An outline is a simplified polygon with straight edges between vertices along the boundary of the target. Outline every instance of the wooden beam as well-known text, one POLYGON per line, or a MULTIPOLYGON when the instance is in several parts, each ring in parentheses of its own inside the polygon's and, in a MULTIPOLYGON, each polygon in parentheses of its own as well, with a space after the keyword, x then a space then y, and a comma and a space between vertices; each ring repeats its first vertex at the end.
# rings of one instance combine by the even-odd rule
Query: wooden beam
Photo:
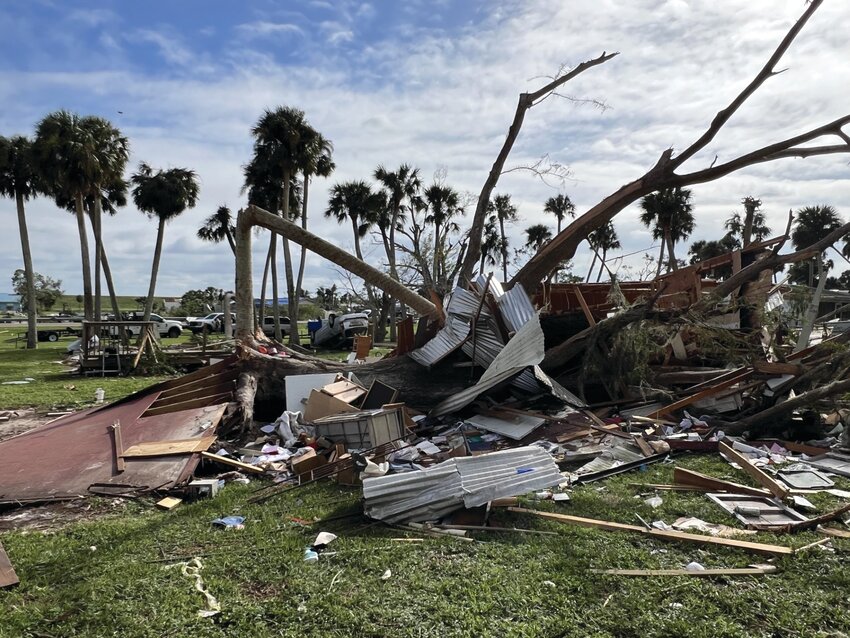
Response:
POLYGON ((211 382, 218 384, 233 380, 237 380, 241 372, 237 367, 233 369, 224 371, 214 375, 175 386, 161 392, 158 399, 160 400, 191 391, 208 387, 211 382))
POLYGON ((201 455, 202 458, 240 469, 240 470, 258 474, 266 473, 262 468, 241 462, 231 458, 203 451, 201 455))
POLYGON ((113 448, 113 453, 117 472, 120 473, 125 470, 125 463, 123 457, 124 451, 119 421, 116 421, 109 427, 112 434, 114 447, 113 448))
MULTIPOLYGON (((752 370, 743 369, 734 375, 725 375, 726 379, 717 383, 713 383, 706 388, 677 401, 658 410, 652 413, 650 417, 655 418, 659 418, 666 414, 671 414, 676 410, 686 407, 697 401, 717 394, 721 391, 749 378, 753 374, 752 370)), ((696 389, 701 386, 696 386, 690 390, 696 389)))
POLYGON ((755 371, 762 374, 781 375, 789 375, 800 376, 804 371, 802 364, 776 362, 769 362, 756 360, 752 364, 755 371))
POLYGON ((517 507, 509 507, 509 511, 537 516, 539 517, 580 526, 601 529, 609 531, 627 531, 665 540, 670 540, 722 546, 745 550, 760 554, 775 555, 792 555, 794 550, 790 547, 757 543, 728 538, 715 537, 711 536, 674 531, 651 529, 645 527, 600 520, 534 510, 517 507))
POLYGON ((766 565, 762 567, 742 568, 722 568, 693 571, 685 569, 623 569, 591 570, 591 573, 624 576, 635 576, 639 577, 660 576, 684 576, 703 577, 726 576, 755 575, 755 576, 771 574, 777 572, 777 567, 773 565, 766 565))
POLYGON ((173 394, 164 398, 161 396, 154 401, 149 408, 150 410, 182 403, 193 399, 200 399, 206 397, 216 396, 222 394, 235 391, 236 387, 236 380, 228 380, 208 387, 206 387, 190 390, 177 394, 173 394))
POLYGON ((718 447, 720 452, 728 458, 736 463, 754 480, 765 488, 776 497, 783 500, 787 498, 790 492, 789 488, 781 484, 768 475, 759 468, 752 464, 748 458, 721 440, 718 447))
POLYGON ((704 474, 683 468, 674 466, 673 481, 676 485, 694 486, 707 491, 715 491, 750 495, 757 496, 770 496, 770 492, 764 489, 752 487, 720 479, 704 474))
POLYGON ((160 456, 180 454, 188 454, 207 450, 216 440, 217 436, 208 436, 199 438, 176 440, 146 442, 131 446, 124 451, 122 456, 127 457, 141 457, 160 456))
POLYGON ((841 530, 832 528, 818 527, 817 532, 823 535, 841 538, 850 539, 850 531, 841 530))
POLYGON ((171 405, 167 405, 162 407, 151 407, 142 414, 142 417, 147 417, 170 413, 185 410, 211 406, 220 403, 225 403, 230 402, 233 392, 226 392, 218 395, 198 398, 171 405))
POLYGON ((576 295, 583 312, 591 328, 596 326, 597 323, 591 312, 585 299, 578 285, 574 285, 574 291, 576 295))

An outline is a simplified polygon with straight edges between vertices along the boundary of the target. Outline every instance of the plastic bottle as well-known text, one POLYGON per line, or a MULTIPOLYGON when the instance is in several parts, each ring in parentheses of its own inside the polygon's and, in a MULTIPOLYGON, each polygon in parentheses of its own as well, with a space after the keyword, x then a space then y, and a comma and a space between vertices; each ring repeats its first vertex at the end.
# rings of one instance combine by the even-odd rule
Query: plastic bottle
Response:
POLYGON ((101 388, 97 388, 95 393, 96 403, 101 404, 99 403, 103 403, 105 395, 105 391, 101 388))

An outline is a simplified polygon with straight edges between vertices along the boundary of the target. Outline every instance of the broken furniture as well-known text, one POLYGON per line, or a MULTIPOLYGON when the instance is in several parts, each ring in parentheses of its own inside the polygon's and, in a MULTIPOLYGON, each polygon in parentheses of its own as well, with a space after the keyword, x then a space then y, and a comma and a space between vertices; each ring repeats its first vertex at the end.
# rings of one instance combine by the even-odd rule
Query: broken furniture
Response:
POLYGON ((317 438, 323 436, 335 442, 343 443, 347 449, 365 450, 400 439, 405 435, 405 420, 402 406, 396 406, 379 409, 328 416, 313 421, 317 438))

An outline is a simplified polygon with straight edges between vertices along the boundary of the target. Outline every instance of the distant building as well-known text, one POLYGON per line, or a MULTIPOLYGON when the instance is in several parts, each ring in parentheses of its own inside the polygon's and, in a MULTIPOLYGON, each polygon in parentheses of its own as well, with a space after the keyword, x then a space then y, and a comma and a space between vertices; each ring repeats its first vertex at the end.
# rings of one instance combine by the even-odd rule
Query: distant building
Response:
POLYGON ((177 308, 181 305, 181 297, 162 297, 161 299, 165 309, 165 312, 170 312, 177 308))
POLYGON ((0 312, 21 312, 21 301, 18 295, 6 293, 0 293, 0 312))

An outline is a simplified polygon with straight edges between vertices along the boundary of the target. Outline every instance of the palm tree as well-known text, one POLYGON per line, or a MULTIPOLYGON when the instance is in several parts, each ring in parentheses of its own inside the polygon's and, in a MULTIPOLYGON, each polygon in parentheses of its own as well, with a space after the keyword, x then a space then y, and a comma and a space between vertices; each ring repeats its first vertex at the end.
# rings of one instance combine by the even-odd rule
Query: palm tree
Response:
POLYGON ((642 223, 652 230, 653 239, 662 241, 659 257, 657 274, 660 274, 665 248, 668 252, 668 270, 676 270, 678 266, 676 260, 674 250, 675 243, 687 239, 693 231, 695 224, 692 212, 691 191, 677 186, 654 192, 644 197, 641 201, 640 205, 643 211, 640 218, 642 223))
POLYGON ((479 270, 482 274, 486 265, 495 266, 498 262, 497 255, 502 255, 502 248, 500 236, 499 236, 497 219, 495 215, 489 215, 485 222, 482 235, 481 253, 480 266, 479 270))
POLYGON ((226 239, 235 258, 236 250, 234 237, 235 227, 230 209, 223 205, 218 207, 215 213, 205 219, 202 227, 198 229, 197 234, 198 238, 204 241, 215 243, 220 243, 226 239))
POLYGON ((594 253, 590 271, 586 280, 589 281, 594 265, 595 260, 599 258, 600 262, 600 266, 597 277, 597 282, 600 281, 605 264, 608 251, 622 248, 612 221, 611 221, 589 233, 587 240, 594 253), (601 256, 598 254, 601 250, 601 256))
POLYGON ((557 233, 561 233, 562 222, 566 217, 575 218, 575 207, 568 195, 560 194, 554 197, 550 197, 544 204, 544 212, 555 215, 557 222, 557 233))
POLYGON ((356 257, 362 261, 363 257, 360 243, 360 239, 364 237, 379 216, 382 204, 382 197, 373 191, 370 185, 363 180, 338 183, 332 187, 331 194, 325 214, 327 218, 335 219, 340 224, 350 222, 352 226, 356 257))
POLYGON ((730 218, 726 220, 725 225, 729 235, 737 241, 739 247, 746 247, 754 240, 758 242, 762 241, 768 237, 771 230, 766 224, 766 215, 761 209, 761 200, 751 196, 747 196, 740 201, 744 207, 744 213, 743 220, 740 213, 734 212, 730 218))
POLYGON ((143 162, 136 173, 132 175, 131 181, 134 185, 132 193, 134 202, 138 209, 152 218, 156 217, 158 221, 157 237, 151 272, 151 276, 143 320, 149 321, 155 297, 156 282, 162 250, 165 224, 189 208, 193 208, 196 204, 199 192, 199 186, 195 172, 184 168, 160 169, 156 171, 143 162))
MULTIPOLYGON (((801 208, 797 211, 795 227, 791 234, 791 240, 796 249, 800 250, 814 243, 841 226, 843 223, 835 208, 830 205, 818 205, 801 208)), ((827 278, 828 267, 824 267, 824 251, 816 253, 816 263, 818 279, 817 286, 802 324, 800 334, 795 348, 795 352, 807 347, 827 278)), ((809 286, 813 283, 813 273, 810 261, 809 286)))
MULTIPOLYGON (((404 220, 404 208, 422 207, 422 201, 420 196, 421 182, 419 175, 419 169, 403 163, 396 171, 391 171, 380 165, 375 169, 373 176, 379 183, 385 195, 386 205, 378 224, 387 254, 390 276, 397 281, 399 280, 396 256, 396 231, 398 227, 404 220)), ((391 342, 396 339, 396 328, 395 321, 391 321, 391 342)), ((389 299, 390 308, 394 306, 394 300, 389 299)), ((407 314, 402 308, 402 317, 407 314)))
MULTIPOLYGON (((273 110, 266 109, 251 131, 254 138, 254 162, 261 164, 264 170, 280 176, 282 193, 280 199, 283 219, 292 220, 298 216, 290 212, 290 192, 296 173, 304 167, 306 151, 314 142, 317 133, 307 122, 303 111, 297 108, 280 106, 273 110)), ((288 297, 290 305, 296 293, 289 241, 283 236, 284 266, 288 297)), ((273 271, 273 286, 276 287, 276 255, 270 254, 273 271)), ((278 297, 276 293, 274 307, 277 326, 279 314, 277 303, 278 297)), ((276 338, 281 337, 276 327, 276 338)))
POLYGON ((425 222, 434 225, 433 272, 433 279, 435 284, 440 281, 445 269, 443 264, 444 254, 445 238, 449 231, 457 228, 457 224, 451 220, 460 215, 464 215, 464 211, 460 204, 460 195, 452 188, 436 182, 424 190, 424 198, 428 212, 425 218, 425 222))
POLYGON ((32 144, 30 140, 22 136, 7 138, 0 136, 0 196, 15 199, 26 283, 27 311, 27 349, 37 349, 37 308, 35 286, 35 272, 33 266, 25 210, 25 202, 39 193, 38 176, 32 161, 32 144))
POLYGON ((552 232, 545 224, 536 224, 525 229, 525 231, 527 238, 525 246, 528 249, 536 253, 553 237, 552 232))
MULTIPOLYGON (((244 168, 245 182, 241 191, 248 194, 248 202, 276 214, 281 214, 281 201, 283 189, 283 179, 276 166, 269 164, 262 155, 256 154, 244 168)), ((283 341, 280 326, 280 313, 276 255, 277 235, 272 233, 269 239, 269 245, 263 273, 259 312, 257 319, 260 326, 264 319, 266 294, 269 271, 271 270, 273 297, 272 309, 275 320, 275 339, 279 342, 283 341)), ((289 211, 296 211, 300 209, 300 192, 298 182, 294 181, 290 184, 289 195, 289 211)))
MULTIPOLYGON (((308 198, 310 178, 314 175, 328 178, 335 168, 335 164, 332 159, 333 147, 332 143, 319 133, 309 128, 309 139, 305 145, 301 160, 301 170, 303 179, 301 219, 302 228, 307 230, 308 210, 308 198)), ((300 333, 297 326, 301 293, 306 263, 307 250, 301 246, 299 266, 294 297, 290 299, 290 319, 292 328, 290 332, 290 343, 300 345, 300 333)))
POLYGON ((500 233, 503 275, 503 281, 507 282, 508 241, 505 231, 505 224, 515 222, 518 220, 517 208, 511 204, 510 195, 506 194, 495 195, 490 204, 490 210, 496 217, 498 221, 500 233))

